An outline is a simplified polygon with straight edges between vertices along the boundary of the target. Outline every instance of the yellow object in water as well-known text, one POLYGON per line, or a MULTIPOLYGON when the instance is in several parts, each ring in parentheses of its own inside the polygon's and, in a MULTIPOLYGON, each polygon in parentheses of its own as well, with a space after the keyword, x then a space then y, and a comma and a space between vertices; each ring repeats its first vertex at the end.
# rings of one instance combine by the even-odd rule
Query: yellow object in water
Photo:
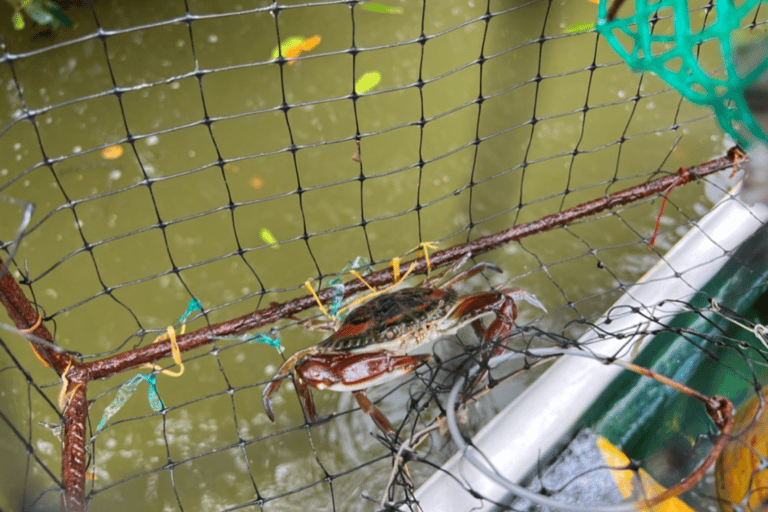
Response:
POLYGON ((278 248, 278 244, 277 240, 271 232, 267 228, 263 228, 258 232, 263 240, 274 248, 278 248))
POLYGON ((380 82, 381 78, 381 74, 377 71, 372 71, 364 74, 360 77, 355 85, 355 92, 358 94, 362 94, 370 90, 380 82))
MULTIPOLYGON (((646 472, 642 468, 636 471, 628 469, 611 469, 610 472, 620 492, 625 499, 650 499, 667 490, 658 483, 646 472), (637 489, 638 485, 642 488, 637 489)), ((597 445, 607 465, 613 468, 619 468, 630 465, 630 459, 622 452, 603 437, 598 437, 597 445)), ((651 508, 637 508, 641 511, 666 512, 695 512, 678 498, 674 497, 656 505, 651 508)))
MULTIPOLYGON (((768 500, 768 470, 762 467, 760 458, 765 458, 768 454, 768 408, 759 395, 755 395, 739 408, 734 418, 734 426, 732 432, 732 440, 725 446, 715 465, 715 480, 720 509, 724 512, 732 512, 744 510, 740 505, 738 509, 728 503, 741 503, 750 492, 746 512, 752 512, 765 509, 760 506, 768 500)), ((763 393, 762 398, 768 398, 768 390, 763 393)))
POLYGON ((302 52, 309 51, 313 49, 319 45, 322 39, 318 34, 306 40, 302 37, 297 36, 289 38, 282 43, 279 48, 275 47, 271 54, 271 59, 276 59, 280 53, 288 62, 289 66, 294 63, 296 58, 300 56, 302 52))
POLYGON ((118 145, 114 145, 103 149, 101 153, 102 158, 109 160, 114 160, 119 158, 123 155, 124 151, 122 147, 118 145))

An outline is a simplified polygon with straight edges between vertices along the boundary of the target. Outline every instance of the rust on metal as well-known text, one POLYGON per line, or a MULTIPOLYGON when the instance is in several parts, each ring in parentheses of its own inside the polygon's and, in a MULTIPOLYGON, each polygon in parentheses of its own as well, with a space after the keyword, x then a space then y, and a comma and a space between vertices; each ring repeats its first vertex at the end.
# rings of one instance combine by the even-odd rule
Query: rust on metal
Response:
POLYGON ((83 372, 73 366, 68 373, 68 385, 69 401, 63 412, 64 420, 64 440, 62 456, 62 482, 64 486, 64 492, 62 498, 62 510, 66 512, 81 512, 85 510, 85 475, 87 458, 85 449, 86 443, 86 430, 88 410, 87 389, 87 381, 83 372))
POLYGON ((28 333, 34 335, 29 341, 37 355, 55 369, 60 376, 71 360, 71 356, 56 351, 51 348, 54 344, 53 338, 50 332, 40 319, 40 315, 27 298, 19 285, 5 266, 4 262, 0 258, 0 300, 17 329, 23 334, 28 333), (41 343, 34 337, 46 340, 50 346, 41 343))

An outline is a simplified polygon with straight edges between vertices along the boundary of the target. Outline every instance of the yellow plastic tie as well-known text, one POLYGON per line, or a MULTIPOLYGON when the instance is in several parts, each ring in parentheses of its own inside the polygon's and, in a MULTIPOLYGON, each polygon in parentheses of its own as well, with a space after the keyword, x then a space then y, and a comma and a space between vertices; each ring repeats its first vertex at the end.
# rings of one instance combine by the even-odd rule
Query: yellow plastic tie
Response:
POLYGON ((371 286, 367 281, 365 281, 364 277, 360 274, 354 269, 350 269, 350 273, 364 283, 369 289, 370 290, 375 293, 376 289, 371 286))
POLYGON ((325 316, 329 318, 333 318, 328 312, 321 302, 313 286, 311 284, 309 279, 304 284, 305 286, 317 302, 318 306, 325 316))
POLYGON ((42 321, 42 316, 38 315, 37 319, 34 324, 31 327, 23 329, 18 329, 20 333, 24 334, 28 334, 33 332, 35 330, 41 325, 42 321))
POLYGON ((423 251, 424 256, 427 267, 427 275, 431 274, 431 266, 429 258, 429 249, 436 249, 439 247, 433 242, 422 242, 415 247, 407 252, 406 254, 409 254, 415 251, 417 254, 417 258, 421 257, 423 251))
POLYGON ((70 359, 66 368, 62 374, 61 378, 62 380, 62 387, 58 396, 58 403, 59 407, 63 412, 66 408, 68 404, 72 397, 79 387, 81 387, 82 383, 78 383, 68 394, 67 389, 69 385, 69 382, 66 376, 72 364, 72 360, 70 359))
MULTIPOLYGON (((30 334, 38 328, 41 324, 43 319, 41 315, 38 315, 37 319, 31 327, 23 329, 17 329, 22 335, 30 334)), ((40 354, 35 345, 32 341, 29 341, 30 347, 32 348, 33 352, 38 359, 43 365, 45 367, 51 367, 50 363, 40 354)))
MULTIPOLYGON (((176 334, 172 326, 168 326, 167 331, 161 335, 157 337, 153 343, 157 343, 169 339, 171 346, 173 360, 180 368, 180 370, 176 372, 161 367, 154 363, 147 363, 143 366, 172 377, 180 377, 184 372, 185 368, 181 358, 180 350, 176 340, 176 334)), ((183 334, 185 329, 185 324, 183 324, 181 328, 181 334, 183 334)))
POLYGON ((399 280, 400 270, 400 263, 401 259, 400 257, 396 257, 392 259, 391 264, 393 271, 393 278, 396 283, 399 280))
POLYGON ((413 272, 417 265, 414 261, 406 272, 400 279, 389 286, 383 289, 373 291, 369 294, 365 296, 359 298, 339 310, 339 313, 348 309, 352 308, 361 303, 367 300, 378 296, 388 292, 392 290, 398 286, 413 272))

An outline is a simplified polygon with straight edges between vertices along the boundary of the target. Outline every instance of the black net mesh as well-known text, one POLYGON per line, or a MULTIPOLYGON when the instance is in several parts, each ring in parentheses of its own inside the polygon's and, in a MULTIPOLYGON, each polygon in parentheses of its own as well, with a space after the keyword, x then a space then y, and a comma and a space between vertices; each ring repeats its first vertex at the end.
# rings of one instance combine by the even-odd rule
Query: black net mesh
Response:
MULTIPOLYGON (((518 299, 517 327, 502 333, 512 352, 528 356, 494 374, 457 421, 467 436, 477 431, 539 375, 554 356, 533 349, 589 345, 578 339, 692 227, 736 182, 734 160, 709 110, 692 105, 653 76, 634 75, 593 31, 577 32, 571 26, 595 19, 596 5, 586 1, 399 1, 387 12, 378 4, 343 1, 288 3, 207 1, 125 2, 114 0, 65 6, 70 27, 35 26, 29 9, 56 5, 36 0, 17 6, 0 5, 0 19, 9 21, 16 7, 27 25, 14 32, 11 21, 1 30, 0 79, 5 98, 0 113, 0 244, 8 269, 2 295, 11 296, 9 277, 18 284, 56 343, 47 343, 30 311, 10 309, 0 341, 0 448, 3 510, 78 509, 78 489, 92 510, 373 510, 391 507, 418 508, 416 489, 435 473, 446 475, 450 492, 469 494, 485 508, 498 501, 528 509, 475 486, 459 469, 438 470, 457 450, 446 430, 446 401, 457 376, 490 355, 475 343, 478 325, 426 350, 437 356, 406 377, 367 393, 394 425, 399 440, 381 434, 350 393, 313 392, 319 418, 308 422, 288 381, 273 395, 275 422, 265 415, 260 395, 286 357, 326 337, 296 324, 320 313, 310 296, 294 310, 271 307, 307 295, 305 281, 324 289, 358 256, 378 271, 425 242, 446 250, 664 177, 673 180, 651 195, 631 195, 623 205, 580 219, 542 225, 534 234, 473 257, 458 272, 483 261, 500 267, 455 285, 460 294, 519 286, 543 303, 548 313, 518 299), (168 326, 197 340, 180 354, 184 372, 176 377, 128 360, 137 352, 145 354, 168 326), (69 415, 82 418, 83 452, 61 445, 69 415), (197 333, 259 310, 273 311, 254 322, 223 328, 213 337, 197 333), (680 171, 717 159, 719 172, 697 179, 680 171), (45 367, 16 328, 35 328, 38 352, 55 364, 45 367), (203 306, 183 322, 178 319, 194 299, 203 306), (281 340, 283 354, 265 342, 281 340), (62 373, 70 378, 62 398, 62 373), (661 218, 663 192, 670 192, 661 218), (73 463, 89 474, 71 473, 73 463)), ((759 262, 751 261, 740 293, 723 298, 713 289, 685 299, 681 307, 707 325, 688 326, 687 346, 711 366, 695 368, 701 375, 738 367, 726 385, 698 389, 742 402, 760 388, 764 349, 750 331, 711 319, 726 310, 745 324, 760 324, 765 310, 742 303, 763 293, 759 262), (715 296, 725 309, 715 312, 708 301, 715 296)), ((624 450, 665 487, 672 487, 697 467, 715 443, 718 431, 703 407, 660 384, 658 413, 666 433, 607 436, 624 450), (696 428, 685 429, 679 412, 691 410, 696 428)), ((682 330, 660 305, 668 295, 643 301, 645 315, 633 330, 663 345, 682 330)), ((717 508, 713 480, 704 478, 694 492, 695 507, 717 508)), ((713 2, 689 2, 692 24, 711 24, 713 2)), ((572 476, 544 479, 547 494, 565 496, 572 476)), ((704 231, 718 251, 701 265, 731 257, 735 250, 704 231)), ((622 428, 592 412, 585 424, 609 432, 622 428)), ((178 373, 165 339, 162 357, 147 358, 178 373)), ((600 357, 632 353, 635 337, 600 357)), ((763 24, 765 9, 757 9, 748 26, 763 24)), ((434 263, 436 267, 461 259, 456 251, 434 263)), ((698 58, 715 60, 715 49, 701 47, 698 58)), ((602 338, 616 335, 610 324, 599 324, 602 338)), ((631 379, 613 389, 616 396, 635 384, 631 379)), ((343 282, 364 286, 347 272, 343 282)))

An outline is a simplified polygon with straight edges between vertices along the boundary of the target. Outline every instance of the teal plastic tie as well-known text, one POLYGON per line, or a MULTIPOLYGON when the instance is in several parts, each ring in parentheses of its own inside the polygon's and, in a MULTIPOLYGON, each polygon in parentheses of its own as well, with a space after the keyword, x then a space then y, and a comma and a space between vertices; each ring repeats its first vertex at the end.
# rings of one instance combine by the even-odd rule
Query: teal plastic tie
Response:
POLYGON ((343 277, 351 270, 360 270, 360 275, 365 276, 373 271, 370 260, 361 256, 357 256, 353 261, 349 263, 334 277, 328 280, 326 283, 332 287, 332 303, 330 309, 330 316, 339 320, 343 321, 345 315, 339 316, 338 312, 343 301, 345 290, 345 286, 342 282, 343 277))
POLYGON ((733 58, 739 47, 734 41, 733 32, 739 29, 743 18, 748 15, 761 0, 746 0, 737 8, 731 0, 716 0, 712 24, 699 31, 694 31, 691 27, 687 0, 635 0, 635 15, 607 21, 608 2, 613 0, 600 0, 596 29, 633 70, 653 72, 691 102, 712 107, 723 130, 745 147, 766 139, 765 134, 753 117, 744 98, 743 91, 768 68, 768 61, 760 58, 751 69, 737 71, 737 64, 733 58), (722 58, 723 78, 716 78, 707 73, 699 64, 696 57, 697 48, 701 44, 713 40, 718 42, 722 58), (672 34, 651 33, 653 16, 660 11, 662 15, 672 14, 674 30, 672 34), (620 42, 620 37, 631 41, 626 47, 620 42))
POLYGON ((198 311, 202 311, 203 309, 201 302, 197 298, 192 298, 190 301, 186 310, 182 315, 179 320, 179 324, 184 324, 188 318, 193 312, 198 311))
POLYGON ((156 412, 162 410, 164 406, 162 401, 159 396, 156 386, 156 374, 147 375, 139 374, 131 378, 120 387, 114 400, 107 406, 97 427, 97 431, 101 430, 105 425, 109 418, 118 412, 135 392, 142 381, 146 381, 149 385, 148 396, 148 401, 151 408, 156 412))

